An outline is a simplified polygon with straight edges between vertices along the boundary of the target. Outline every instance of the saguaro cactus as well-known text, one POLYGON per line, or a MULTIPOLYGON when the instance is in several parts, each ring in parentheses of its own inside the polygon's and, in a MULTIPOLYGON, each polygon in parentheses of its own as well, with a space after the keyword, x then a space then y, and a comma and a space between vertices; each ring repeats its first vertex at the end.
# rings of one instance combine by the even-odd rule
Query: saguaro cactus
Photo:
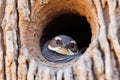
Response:
MULTIPOLYGON (((120 0, 0 0, 0 80, 120 80, 120 46, 119 42, 120 34, 120 0), (77 14, 86 17, 87 20, 90 25, 91 30, 92 34, 91 41, 88 47, 82 56, 71 61, 66 63, 63 63, 59 64, 47 61, 41 54, 41 48, 40 44, 43 43, 39 40, 41 40, 43 34, 43 30, 45 29, 47 24, 53 20, 56 16, 58 16, 64 13, 68 14, 66 13, 77 14)), ((50 36, 49 33, 48 36, 50 36)))

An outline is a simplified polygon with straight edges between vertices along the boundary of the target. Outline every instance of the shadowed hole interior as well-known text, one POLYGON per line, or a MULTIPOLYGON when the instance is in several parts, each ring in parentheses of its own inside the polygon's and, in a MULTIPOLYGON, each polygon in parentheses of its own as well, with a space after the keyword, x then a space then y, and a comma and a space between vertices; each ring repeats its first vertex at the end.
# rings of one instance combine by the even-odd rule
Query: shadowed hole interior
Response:
POLYGON ((63 14, 62 14, 58 16, 57 16, 47 24, 48 25, 44 28, 43 33, 43 34, 40 41, 41 41, 41 45, 40 43, 41 47, 42 47, 45 42, 58 35, 65 34, 63 35, 67 35, 71 37, 76 40, 77 43, 80 51, 82 49, 85 47, 88 47, 91 41, 91 35, 92 37, 91 31, 90 24, 87 22, 86 17, 81 16, 77 14, 65 13, 63 14))

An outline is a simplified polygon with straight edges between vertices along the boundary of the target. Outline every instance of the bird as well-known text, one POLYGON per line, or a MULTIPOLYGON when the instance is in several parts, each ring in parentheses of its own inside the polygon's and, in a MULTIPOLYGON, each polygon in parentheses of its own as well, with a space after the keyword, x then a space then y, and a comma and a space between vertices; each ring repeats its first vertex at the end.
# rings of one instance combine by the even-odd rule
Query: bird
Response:
POLYGON ((43 46, 41 52, 44 58, 51 62, 58 63, 63 63, 68 62, 72 60, 77 57, 79 57, 82 53, 79 51, 78 46, 75 40, 69 36, 65 35, 58 35, 54 37, 46 42, 43 46))

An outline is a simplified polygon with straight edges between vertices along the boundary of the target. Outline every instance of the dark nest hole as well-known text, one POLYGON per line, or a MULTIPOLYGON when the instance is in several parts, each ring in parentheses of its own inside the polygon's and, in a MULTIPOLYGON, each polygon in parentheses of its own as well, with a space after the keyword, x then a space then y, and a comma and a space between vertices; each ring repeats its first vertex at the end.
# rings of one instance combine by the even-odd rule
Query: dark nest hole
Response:
POLYGON ((40 46, 41 44, 41 48, 45 42, 58 35, 63 35, 61 34, 66 35, 67 35, 71 37, 75 40, 76 40, 76 41, 78 45, 79 50, 84 49, 88 47, 91 41, 91 35, 92 37, 91 31, 90 24, 87 22, 86 17, 81 16, 77 14, 66 13, 62 14, 56 17, 50 22, 49 22, 45 28, 44 28, 42 36, 40 42, 41 42, 40 46))

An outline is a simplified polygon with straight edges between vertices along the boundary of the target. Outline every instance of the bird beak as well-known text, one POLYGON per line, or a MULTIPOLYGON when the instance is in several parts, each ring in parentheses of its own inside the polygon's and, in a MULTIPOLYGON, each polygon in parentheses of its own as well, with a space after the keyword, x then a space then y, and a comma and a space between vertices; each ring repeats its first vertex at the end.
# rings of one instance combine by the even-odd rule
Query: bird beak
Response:
POLYGON ((63 47, 59 49, 59 52, 64 55, 68 55, 69 52, 68 51, 66 48, 63 47))

